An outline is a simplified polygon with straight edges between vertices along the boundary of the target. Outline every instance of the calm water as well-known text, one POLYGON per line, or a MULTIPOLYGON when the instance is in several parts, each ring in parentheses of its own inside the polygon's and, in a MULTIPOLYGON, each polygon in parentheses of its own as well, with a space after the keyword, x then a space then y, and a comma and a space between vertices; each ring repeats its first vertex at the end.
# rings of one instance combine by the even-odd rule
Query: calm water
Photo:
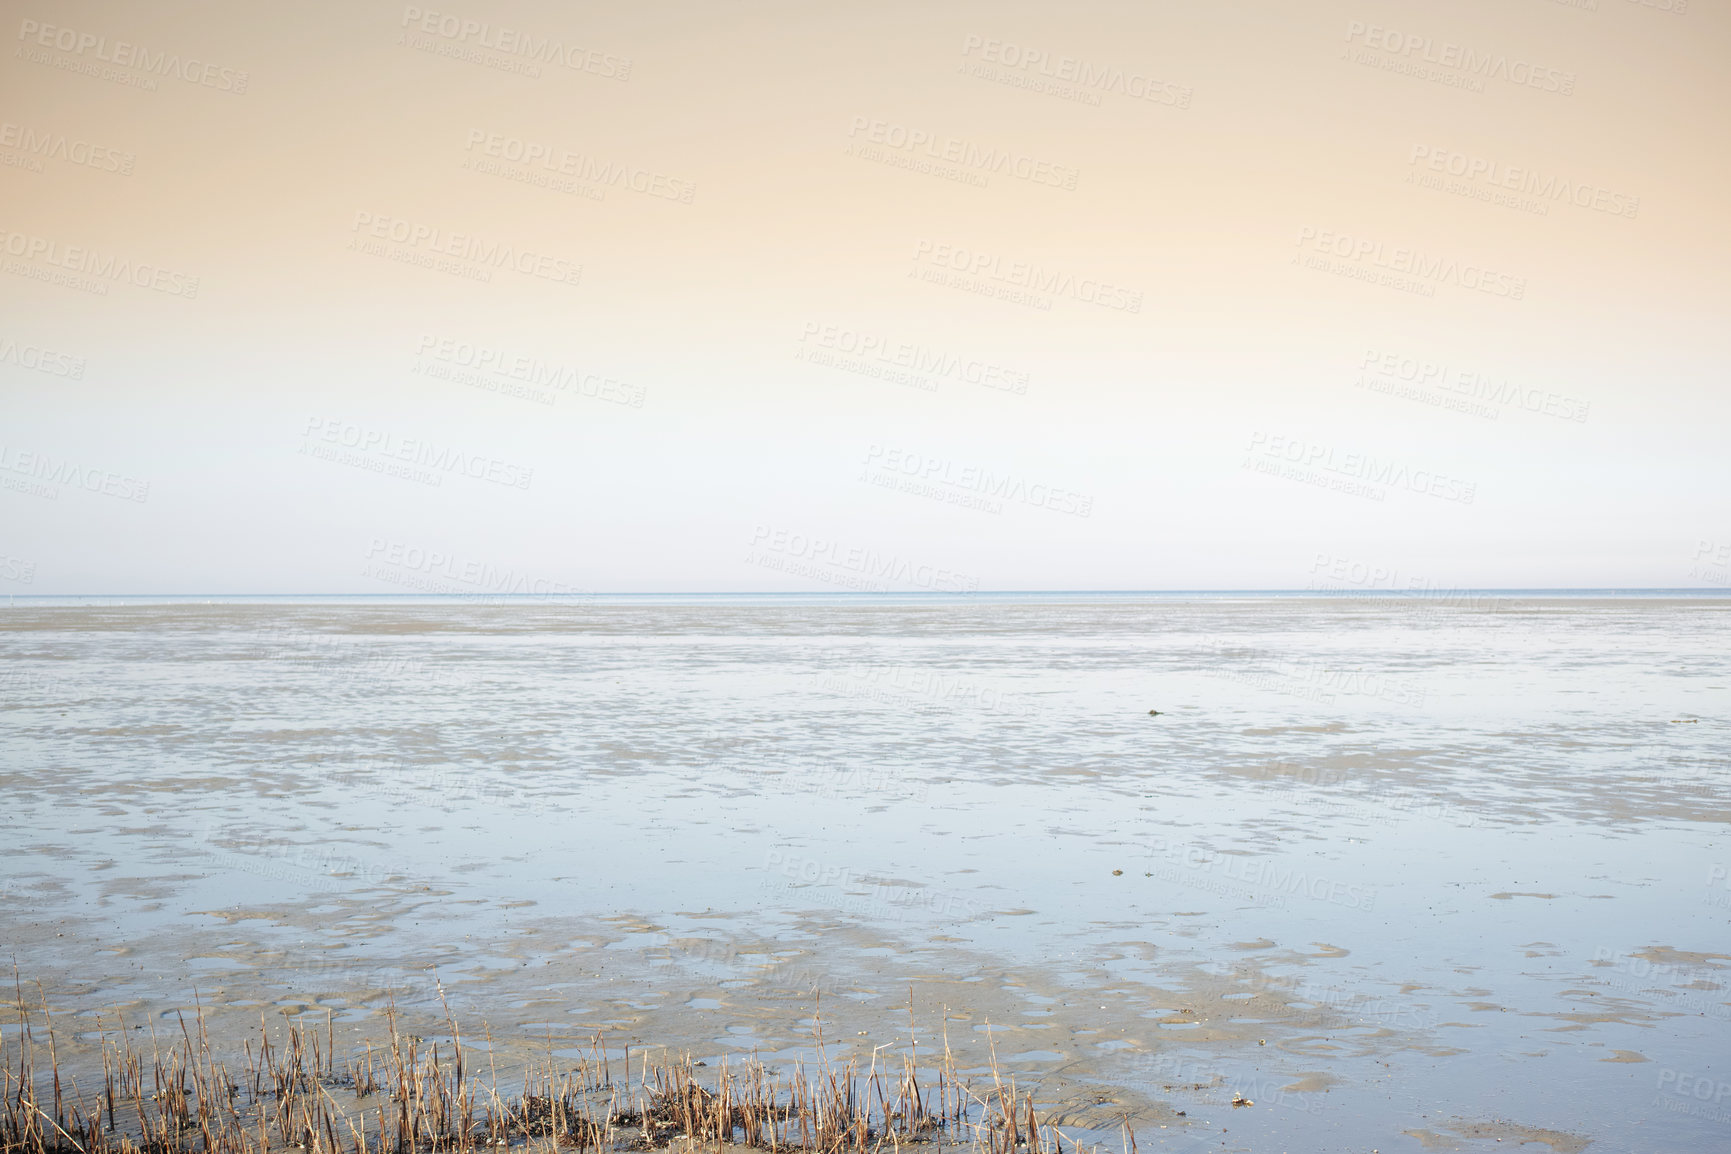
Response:
POLYGON ((907 1043, 910 996, 924 1047, 944 1025, 969 1061, 996 1059, 1076 1125, 1113 1133, 1127 1114, 1144 1149, 1419 1150, 1538 1140, 1556 1150, 1709 1151, 1731 1147, 1731 598, 1007 597, 620 599, 559 604, 388 601, 17 605, 0 612, 0 954, 86 1026, 99 1010, 170 1017, 197 997, 234 1038, 265 1008, 333 1013, 354 1038, 373 1037, 390 992, 409 1014, 431 1012, 436 975, 460 1015, 487 1020, 503 1043, 609 1037, 707 1054, 808 1052, 818 995, 826 1038, 846 1051, 907 1043))

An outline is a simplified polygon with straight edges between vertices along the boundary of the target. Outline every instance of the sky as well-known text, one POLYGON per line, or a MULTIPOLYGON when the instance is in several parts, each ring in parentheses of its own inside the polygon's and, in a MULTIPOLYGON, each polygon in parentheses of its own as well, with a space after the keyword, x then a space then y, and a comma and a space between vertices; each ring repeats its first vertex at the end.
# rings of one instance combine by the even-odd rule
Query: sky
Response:
POLYGON ((0 108, 0 594, 844 591, 1701 587, 1731 584, 1731 404, 1727 388, 1731 11, 1699 0, 1347 0, 1118 3, 480 3, 121 4, 28 0, 8 7, 0 108))

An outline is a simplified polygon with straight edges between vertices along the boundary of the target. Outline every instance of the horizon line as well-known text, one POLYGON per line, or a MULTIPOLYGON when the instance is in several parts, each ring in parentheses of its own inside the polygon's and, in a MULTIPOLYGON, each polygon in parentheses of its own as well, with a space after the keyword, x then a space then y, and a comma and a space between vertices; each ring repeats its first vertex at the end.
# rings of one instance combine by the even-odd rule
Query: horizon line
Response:
POLYGON ((1362 597, 1442 598, 1466 594, 1504 596, 1549 594, 1662 595, 1731 595, 1731 586, 1670 587, 1626 586, 1452 586, 1420 589, 1336 589, 1264 587, 1144 589, 1097 589, 1083 588, 952 590, 649 590, 626 591, 572 590, 556 593, 463 591, 367 592, 112 592, 92 593, 8 591, 8 599, 143 598, 334 598, 455 600, 506 599, 533 601, 578 601, 600 597, 896 597, 962 599, 981 596, 1194 596, 1267 595, 1347 598, 1362 597))

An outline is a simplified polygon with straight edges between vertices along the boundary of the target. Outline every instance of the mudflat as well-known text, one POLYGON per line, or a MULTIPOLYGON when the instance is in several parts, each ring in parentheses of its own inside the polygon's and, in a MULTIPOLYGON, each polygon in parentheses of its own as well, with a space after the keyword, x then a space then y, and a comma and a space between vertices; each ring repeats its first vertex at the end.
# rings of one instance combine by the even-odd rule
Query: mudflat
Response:
MULTIPOLYGON (((94 1066, 102 1038, 202 1019, 213 1050, 233 1054, 292 1023, 324 1035, 337 1066, 400 1037, 479 1039, 511 1079, 540 1062, 575 1069, 600 1044, 673 1072, 688 1054, 699 1082, 754 1055, 779 1075, 818 1060, 890 1068, 948 1045, 959 1078, 1008 1079, 1071 1138, 1113 1146, 1131 1126, 1141 1148, 1474 1149, 1537 1141, 1554 1149, 1709 1149, 1728 1132, 1731 941, 1730 599, 1709 597, 980 597, 600 598, 488 604, 450 598, 18 605, 0 613, 0 954, 17 964, 25 1003, 53 1008, 62 1064, 94 1066)), ((21 1012, 0 1026, 15 1048, 21 1012)))

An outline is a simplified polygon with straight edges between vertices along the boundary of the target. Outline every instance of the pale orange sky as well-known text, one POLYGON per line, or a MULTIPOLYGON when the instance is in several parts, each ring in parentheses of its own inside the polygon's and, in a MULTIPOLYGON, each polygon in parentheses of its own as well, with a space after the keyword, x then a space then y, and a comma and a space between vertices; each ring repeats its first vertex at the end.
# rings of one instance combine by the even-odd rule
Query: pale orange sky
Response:
POLYGON ((1710 4, 1675 12, 1630 1, 1251 3, 1226 6, 1095 4, 808 5, 308 4, 276 9, 79 2, 13 6, 0 85, 0 592, 470 592, 463 576, 379 561, 411 549, 595 591, 857 588, 848 549, 997 588, 1306 588, 1333 557, 1432 583, 1483 586, 1723 586, 1731 519, 1724 329, 1729 16, 1710 4))

